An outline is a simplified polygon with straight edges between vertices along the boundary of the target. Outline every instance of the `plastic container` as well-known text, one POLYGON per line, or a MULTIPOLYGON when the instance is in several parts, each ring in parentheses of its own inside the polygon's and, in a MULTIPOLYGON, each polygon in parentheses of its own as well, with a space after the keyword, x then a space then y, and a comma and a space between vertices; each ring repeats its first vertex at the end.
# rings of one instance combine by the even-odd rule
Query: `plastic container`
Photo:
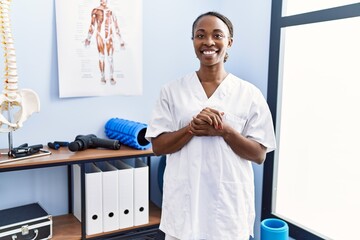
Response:
POLYGON ((133 121, 124 119, 116 118, 111 118, 105 125, 105 133, 108 138, 113 139, 117 139, 123 144, 136 149, 143 150, 150 148, 151 144, 145 137, 147 126, 146 124, 133 121))
POLYGON ((273 218, 267 218, 269 219, 264 219, 261 223, 261 240, 288 240, 289 238, 289 229, 288 224, 284 221, 279 219, 273 218))

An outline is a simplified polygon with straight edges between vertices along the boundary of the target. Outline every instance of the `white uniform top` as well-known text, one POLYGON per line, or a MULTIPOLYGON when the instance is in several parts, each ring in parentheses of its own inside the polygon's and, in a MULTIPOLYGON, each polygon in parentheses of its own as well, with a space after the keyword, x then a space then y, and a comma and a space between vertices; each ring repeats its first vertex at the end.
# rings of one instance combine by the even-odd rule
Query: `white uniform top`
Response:
MULTIPOLYGON (((164 177, 162 212, 160 228, 163 232, 182 240, 198 240, 202 239, 211 240, 248 240, 250 235, 253 235, 253 227, 255 215, 254 198, 254 182, 251 162, 236 155, 222 137, 214 136, 193 137, 180 151, 167 155, 167 162, 164 177)), ((210 107, 224 112, 223 120, 229 124, 243 135, 256 141, 267 147, 268 152, 275 149, 275 140, 272 119, 268 106, 261 92, 253 85, 230 74, 225 78, 210 98, 208 98, 195 72, 166 85, 162 89, 151 120, 146 133, 146 138, 153 138, 162 133, 175 131, 186 126, 204 107, 210 107)))

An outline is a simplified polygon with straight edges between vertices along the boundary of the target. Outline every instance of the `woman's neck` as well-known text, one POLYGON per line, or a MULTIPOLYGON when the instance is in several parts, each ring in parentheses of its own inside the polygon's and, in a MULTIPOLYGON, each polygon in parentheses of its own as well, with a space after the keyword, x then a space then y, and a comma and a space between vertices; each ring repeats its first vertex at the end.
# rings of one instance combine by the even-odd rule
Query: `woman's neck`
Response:
POLYGON ((199 80, 208 98, 210 98, 228 74, 224 69, 214 71, 210 70, 204 70, 202 67, 200 70, 196 72, 199 80))
POLYGON ((204 68, 202 67, 196 72, 200 82, 213 82, 220 83, 225 79, 228 74, 225 70, 224 68, 219 69, 209 68, 204 68))

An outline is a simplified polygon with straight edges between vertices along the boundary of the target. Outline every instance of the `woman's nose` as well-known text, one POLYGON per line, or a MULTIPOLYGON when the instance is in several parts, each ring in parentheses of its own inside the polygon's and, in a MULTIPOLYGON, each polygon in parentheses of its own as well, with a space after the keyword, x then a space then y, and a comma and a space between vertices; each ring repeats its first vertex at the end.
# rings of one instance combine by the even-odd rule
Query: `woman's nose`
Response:
POLYGON ((216 45, 215 44, 215 43, 212 37, 208 37, 204 38, 204 44, 208 46, 216 45))

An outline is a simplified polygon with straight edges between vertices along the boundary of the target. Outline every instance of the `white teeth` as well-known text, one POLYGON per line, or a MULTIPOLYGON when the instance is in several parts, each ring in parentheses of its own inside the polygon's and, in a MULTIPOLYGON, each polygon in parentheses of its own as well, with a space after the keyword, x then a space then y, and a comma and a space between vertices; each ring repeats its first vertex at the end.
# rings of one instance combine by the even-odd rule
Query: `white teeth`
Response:
POLYGON ((208 55, 215 54, 215 51, 204 51, 203 54, 208 55))

